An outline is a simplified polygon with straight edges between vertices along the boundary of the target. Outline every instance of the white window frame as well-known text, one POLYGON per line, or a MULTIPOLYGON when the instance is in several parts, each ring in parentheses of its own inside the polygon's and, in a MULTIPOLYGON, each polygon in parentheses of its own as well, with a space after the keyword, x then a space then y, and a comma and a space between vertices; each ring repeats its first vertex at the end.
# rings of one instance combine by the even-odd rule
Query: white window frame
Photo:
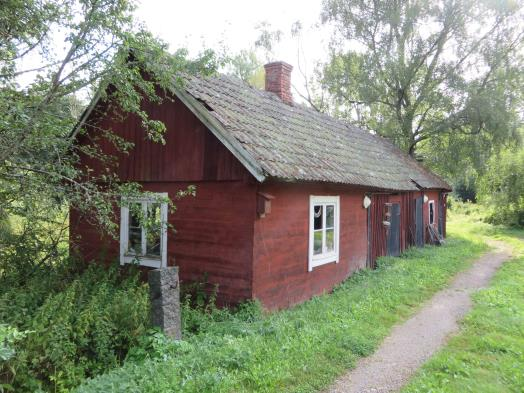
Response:
POLYGON ((434 200, 430 200, 428 203, 428 221, 430 225, 433 225, 435 222, 435 216, 436 212, 435 209, 435 205, 434 200), (431 212, 431 206, 433 206, 433 219, 432 221, 431 212))
MULTIPOLYGON (((160 244, 160 258, 155 258, 129 254, 127 253, 129 238, 129 203, 140 203, 145 214, 147 213, 147 203, 158 203, 159 199, 168 197, 168 193, 155 193, 147 197, 139 198, 122 198, 120 225, 120 264, 123 265, 127 263, 137 263, 141 266, 156 268, 167 267, 167 235, 168 203, 161 201, 160 206, 161 231, 160 244)), ((146 240, 145 229, 142 227, 142 250, 146 250, 146 240)))
MULTIPOLYGON (((310 195, 310 202, 309 235, 309 248, 308 271, 312 271, 315 267, 334 262, 339 263, 339 245, 340 223, 340 196, 316 196, 310 195), (318 255, 314 255, 314 205, 334 205, 334 250, 331 252, 326 252, 318 255)), ((323 242, 325 245, 325 227, 326 213, 323 216, 323 242)))

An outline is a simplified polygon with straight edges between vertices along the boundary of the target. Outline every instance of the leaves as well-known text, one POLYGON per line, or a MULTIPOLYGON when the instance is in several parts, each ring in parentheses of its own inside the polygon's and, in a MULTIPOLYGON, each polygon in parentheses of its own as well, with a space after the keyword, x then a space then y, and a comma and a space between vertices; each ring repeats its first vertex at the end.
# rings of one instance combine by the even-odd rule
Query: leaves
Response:
POLYGON ((18 280, 2 279, 0 294, 0 320, 5 321, 18 329, 0 325, 0 353, 10 356, 9 364, 0 362, 0 384, 7 381, 17 391, 35 391, 38 384, 49 390, 65 391, 78 384, 86 377, 95 375, 120 364, 126 356, 128 349, 138 344, 138 340, 149 328, 149 300, 147 287, 138 281, 138 271, 131 269, 131 274, 120 272, 115 265, 109 270, 103 266, 93 265, 79 274, 79 265, 69 261, 47 268, 38 269, 28 281, 22 284, 18 280))
MULTIPOLYGON (((515 2, 461 1, 370 2, 358 0, 330 0, 324 3, 322 18, 324 22, 334 24, 335 32, 332 39, 330 60, 322 70, 322 83, 331 95, 331 111, 336 115, 355 120, 362 126, 389 138, 403 150, 413 155, 416 151, 429 159, 432 166, 440 155, 448 164, 457 154, 448 154, 444 146, 466 147, 458 152, 460 157, 475 157, 468 144, 474 144, 489 156, 492 150, 513 139, 522 120, 517 114, 522 107, 521 89, 515 87, 524 70, 521 52, 524 39, 524 30, 519 22, 523 15, 523 8, 515 2), (491 141, 486 147, 485 140, 491 141)), ((456 174, 456 169, 443 165, 434 165, 444 173, 456 174)), ((473 162, 478 170, 483 163, 473 162)))
POLYGON ((488 221, 499 224, 519 226, 524 226, 524 149, 508 149, 492 157, 488 162, 488 169, 485 175, 481 178, 479 186, 479 194, 480 200, 486 204, 489 212, 488 217, 488 221))
POLYGON ((382 258, 379 269, 363 271, 354 274, 331 293, 316 297, 293 308, 268 314, 263 312, 257 302, 240 306, 238 310, 219 309, 203 302, 198 302, 198 291, 205 289, 205 281, 196 287, 196 295, 182 303, 183 333, 184 341, 176 345, 159 337, 152 331, 144 340, 145 351, 140 348, 131 351, 127 362, 122 367, 87 381, 77 388, 78 392, 118 391, 163 392, 196 392, 207 391, 218 392, 247 391, 254 392, 283 391, 311 392, 321 390, 359 358, 372 353, 394 324, 408 317, 418 304, 448 283, 450 278, 469 264, 469 260, 487 248, 473 235, 466 236, 451 223, 449 230, 454 233, 443 247, 435 248, 411 249, 400 258, 382 258), (197 307, 190 307, 190 300, 196 300, 197 307))
POLYGON ((142 108, 145 101, 160 103, 163 99, 169 99, 173 88, 182 83, 182 73, 213 73, 219 61, 213 51, 206 50, 194 59, 188 58, 187 50, 181 48, 172 55, 167 52, 167 47, 133 20, 134 2, 125 0, 104 0, 30 1, 8 0, 0 9, 0 194, 1 215, 4 221, 14 220, 19 224, 2 227, 11 232, 0 235, 1 275, 6 273, 5 266, 28 266, 51 262, 60 253, 58 249, 67 234, 66 205, 84 214, 86 220, 110 234, 115 234, 114 204, 123 195, 138 195, 141 187, 121 183, 114 171, 115 157, 104 155, 98 145, 96 136, 92 135, 92 144, 77 145, 76 138, 82 136, 89 138, 85 129, 95 129, 102 136, 113 143, 117 154, 132 149, 133 145, 113 133, 110 127, 96 121, 96 116, 117 119, 133 115, 141 122, 145 138, 163 144, 164 124, 150 117, 142 108), (98 98, 97 115, 84 120, 75 134, 71 132, 89 101, 98 98), (102 162, 107 169, 99 174, 79 165, 82 155, 102 162), (20 259, 18 255, 26 255, 22 265, 10 263, 20 259))

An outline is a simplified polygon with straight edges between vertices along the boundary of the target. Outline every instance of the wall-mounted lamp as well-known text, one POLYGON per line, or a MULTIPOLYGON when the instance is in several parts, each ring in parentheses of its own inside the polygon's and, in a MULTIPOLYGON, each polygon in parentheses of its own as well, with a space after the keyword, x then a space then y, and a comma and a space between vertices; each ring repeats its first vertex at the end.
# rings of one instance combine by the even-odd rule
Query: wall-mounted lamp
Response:
POLYGON ((363 200, 363 207, 366 209, 368 209, 371 204, 371 199, 366 195, 363 200))
POLYGON ((427 195, 424 195, 423 199, 424 203, 427 203, 429 199, 427 195))

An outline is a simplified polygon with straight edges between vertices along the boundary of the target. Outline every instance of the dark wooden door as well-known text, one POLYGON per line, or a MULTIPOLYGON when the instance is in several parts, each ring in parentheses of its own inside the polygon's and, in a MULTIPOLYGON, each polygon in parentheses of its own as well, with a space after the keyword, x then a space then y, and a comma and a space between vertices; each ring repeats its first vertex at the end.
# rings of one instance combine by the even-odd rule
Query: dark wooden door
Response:
POLYGON ((442 194, 441 193, 439 197, 438 214, 438 231, 440 236, 443 236, 444 213, 444 199, 442 194))
POLYGON ((387 255, 394 256, 400 256, 400 204, 396 203, 392 203, 390 209, 391 214, 390 219, 390 225, 387 232, 387 255))
POLYGON ((423 197, 416 198, 415 209, 415 243, 417 247, 424 247, 424 232, 423 209, 423 197))

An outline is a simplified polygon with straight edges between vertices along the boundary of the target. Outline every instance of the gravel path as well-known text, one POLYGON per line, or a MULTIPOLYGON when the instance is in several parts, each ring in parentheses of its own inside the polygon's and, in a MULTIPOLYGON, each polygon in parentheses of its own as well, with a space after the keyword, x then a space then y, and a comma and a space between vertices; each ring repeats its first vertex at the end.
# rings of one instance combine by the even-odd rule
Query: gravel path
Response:
POLYGON ((511 254, 509 249, 503 242, 489 242, 496 249, 478 259, 470 269, 459 274, 455 277, 450 286, 435 294, 422 308, 416 315, 400 325, 396 326, 374 354, 360 360, 355 368, 339 378, 326 392, 335 393, 371 393, 396 392, 406 383, 411 375, 429 358, 446 343, 448 337, 459 330, 458 323, 470 309, 472 305, 470 297, 471 293, 487 285, 499 266, 509 258, 511 254))

